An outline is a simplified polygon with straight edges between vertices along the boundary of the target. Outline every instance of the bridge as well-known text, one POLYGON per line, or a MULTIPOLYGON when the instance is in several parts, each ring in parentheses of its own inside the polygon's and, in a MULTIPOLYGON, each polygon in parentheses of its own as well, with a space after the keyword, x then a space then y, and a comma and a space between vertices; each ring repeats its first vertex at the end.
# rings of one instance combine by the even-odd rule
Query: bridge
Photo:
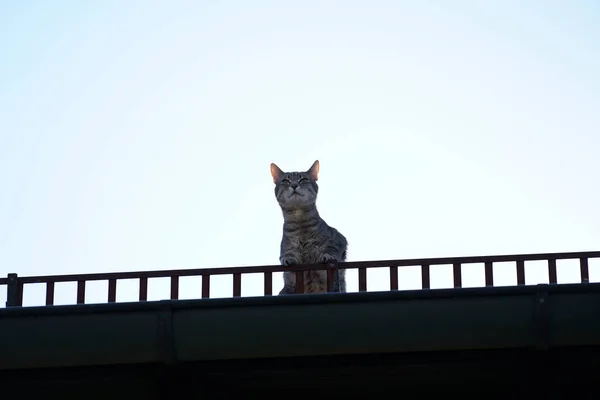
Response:
MULTIPOLYGON (((600 362, 600 283, 590 283, 590 263, 600 260, 599 252, 581 252, 349 262, 325 265, 242 267, 45 276, 20 276, 12 274, 0 279, 0 289, 7 289, 6 308, 0 308, 0 383, 4 392, 25 398, 50 394, 66 398, 180 399, 285 396, 304 390, 308 393, 334 397, 357 395, 368 398, 389 395, 469 394, 560 398, 561 389, 570 385, 591 390, 600 362), (357 270, 358 292, 273 296, 273 275, 286 269, 296 271, 327 270, 330 282, 336 269, 357 270), (399 290, 399 267, 420 267, 421 290, 399 290), (485 287, 462 287, 463 267, 470 264, 482 264, 485 275, 485 287), (431 289, 431 268, 440 265, 452 266, 453 288, 431 289), (232 275, 232 298, 210 298, 211 276, 232 275), (367 291, 367 270, 384 267, 389 275, 388 291, 367 291), (170 299, 148 301, 148 279, 166 278, 170 279, 170 299), (264 296, 241 297, 242 276, 250 273, 262 276, 264 296), (54 305, 56 283, 76 281, 77 291, 72 305, 54 305), (138 302, 117 302, 117 281, 134 278, 138 285, 138 302), (86 282, 107 281, 106 302, 86 305, 86 282), (23 307, 23 291, 31 284, 45 285, 45 305, 23 307), (574 259, 580 283, 557 283, 557 263, 574 259), (546 263, 548 284, 527 284, 525 270, 529 262, 546 263), (180 279, 192 276, 201 278, 197 299, 179 299, 180 279), (494 286, 494 266, 516 270, 516 286, 494 286)), ((297 293, 302 293, 303 279, 297 279, 297 293)))

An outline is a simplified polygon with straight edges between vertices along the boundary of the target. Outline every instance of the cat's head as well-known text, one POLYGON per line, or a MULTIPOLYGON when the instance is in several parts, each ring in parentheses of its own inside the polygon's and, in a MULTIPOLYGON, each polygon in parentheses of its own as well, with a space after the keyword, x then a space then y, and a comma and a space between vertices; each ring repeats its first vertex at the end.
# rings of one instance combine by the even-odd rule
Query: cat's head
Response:
POLYGON ((275 195, 277 200, 281 207, 290 208, 297 208, 315 205, 318 191, 317 183, 319 168, 319 162, 317 159, 307 172, 283 172, 276 164, 272 163, 270 167, 272 177, 275 184, 275 195))

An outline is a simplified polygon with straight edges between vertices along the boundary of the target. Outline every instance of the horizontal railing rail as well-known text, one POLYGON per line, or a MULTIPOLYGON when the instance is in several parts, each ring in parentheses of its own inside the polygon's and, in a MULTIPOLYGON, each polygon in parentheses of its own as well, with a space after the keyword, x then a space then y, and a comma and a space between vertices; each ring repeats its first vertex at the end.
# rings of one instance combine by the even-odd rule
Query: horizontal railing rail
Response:
POLYGON ((422 289, 430 289, 430 267, 436 265, 453 265, 453 287, 458 288, 462 287, 462 266, 466 264, 484 263, 485 286, 493 286, 493 264, 503 262, 515 262, 517 285, 525 285, 525 261, 547 261, 549 284, 557 284, 557 260, 578 259, 581 279, 581 283, 589 283, 589 259, 600 258, 600 251, 552 253, 434 258, 345 262, 337 263, 300 265, 287 267, 279 265, 166 270, 80 274, 37 276, 19 276, 15 273, 11 273, 5 278, 0 278, 0 286, 7 285, 7 307, 22 306, 24 286, 28 284, 38 284, 42 283, 46 285, 46 306, 54 305, 54 294, 55 284, 61 282, 77 282, 76 304, 85 304, 86 282, 97 281, 108 281, 107 303, 116 303, 117 280, 139 279, 139 301, 146 301, 148 297, 148 278, 170 278, 170 298, 176 301, 179 297, 179 278, 183 277, 198 276, 202 278, 200 294, 202 298, 210 298, 210 277, 218 275, 233 275, 233 297, 241 297, 241 276, 248 274, 263 274, 264 296, 272 295, 272 273, 288 271, 296 271, 296 293, 304 293, 304 274, 300 272, 323 270, 327 271, 328 287, 331 290, 336 269, 358 269, 358 288, 360 292, 367 291, 367 268, 389 268, 389 290, 398 290, 398 267, 421 266, 421 279, 422 289))

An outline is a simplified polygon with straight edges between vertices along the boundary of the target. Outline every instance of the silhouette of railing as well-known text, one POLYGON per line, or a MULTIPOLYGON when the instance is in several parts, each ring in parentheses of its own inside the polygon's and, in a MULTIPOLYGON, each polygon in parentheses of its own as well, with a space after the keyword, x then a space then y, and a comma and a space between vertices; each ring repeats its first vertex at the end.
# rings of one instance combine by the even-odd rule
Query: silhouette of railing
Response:
MULTIPOLYGON (((241 297, 241 276, 248 274, 263 274, 264 296, 272 295, 272 277, 274 272, 293 271, 297 272, 323 270, 327 270, 328 287, 331 291, 334 276, 336 269, 358 269, 358 292, 367 292, 367 269, 384 267, 389 269, 389 290, 398 290, 398 267, 421 266, 421 279, 422 289, 430 289, 430 267, 434 265, 453 265, 453 288, 462 288, 462 265, 483 263, 485 272, 485 287, 494 286, 493 273, 493 263, 508 262, 515 262, 517 285, 525 285, 525 263, 529 261, 547 261, 549 284, 557 284, 557 260, 578 259, 581 283, 589 283, 589 259, 600 258, 600 251, 584 252, 482 256, 396 260, 367 261, 304 265, 285 267, 281 265, 242 267, 128 272, 61 275, 43 276, 29 276, 21 277, 14 273, 10 273, 7 278, 0 278, 0 286, 7 286, 7 307, 22 306, 24 285, 45 283, 46 295, 45 304, 49 306, 53 305, 55 284, 61 282, 77 282, 76 304, 85 304, 86 282, 97 281, 108 281, 107 303, 114 303, 116 299, 118 280, 139 279, 139 301, 148 301, 148 278, 170 278, 170 299, 175 300, 179 299, 179 278, 183 277, 198 276, 202 277, 200 294, 202 298, 209 298, 211 277, 218 275, 233 275, 233 297, 241 297)), ((296 293, 304 293, 304 273, 296 273, 296 293)))

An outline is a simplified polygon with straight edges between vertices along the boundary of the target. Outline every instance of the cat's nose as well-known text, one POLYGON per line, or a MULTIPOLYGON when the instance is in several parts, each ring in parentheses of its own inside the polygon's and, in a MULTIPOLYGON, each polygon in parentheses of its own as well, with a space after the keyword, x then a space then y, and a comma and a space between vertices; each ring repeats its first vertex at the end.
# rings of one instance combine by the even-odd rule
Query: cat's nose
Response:
POLYGON ((292 185, 291 183, 291 188, 295 190, 298 186, 298 184, 294 183, 292 185))

